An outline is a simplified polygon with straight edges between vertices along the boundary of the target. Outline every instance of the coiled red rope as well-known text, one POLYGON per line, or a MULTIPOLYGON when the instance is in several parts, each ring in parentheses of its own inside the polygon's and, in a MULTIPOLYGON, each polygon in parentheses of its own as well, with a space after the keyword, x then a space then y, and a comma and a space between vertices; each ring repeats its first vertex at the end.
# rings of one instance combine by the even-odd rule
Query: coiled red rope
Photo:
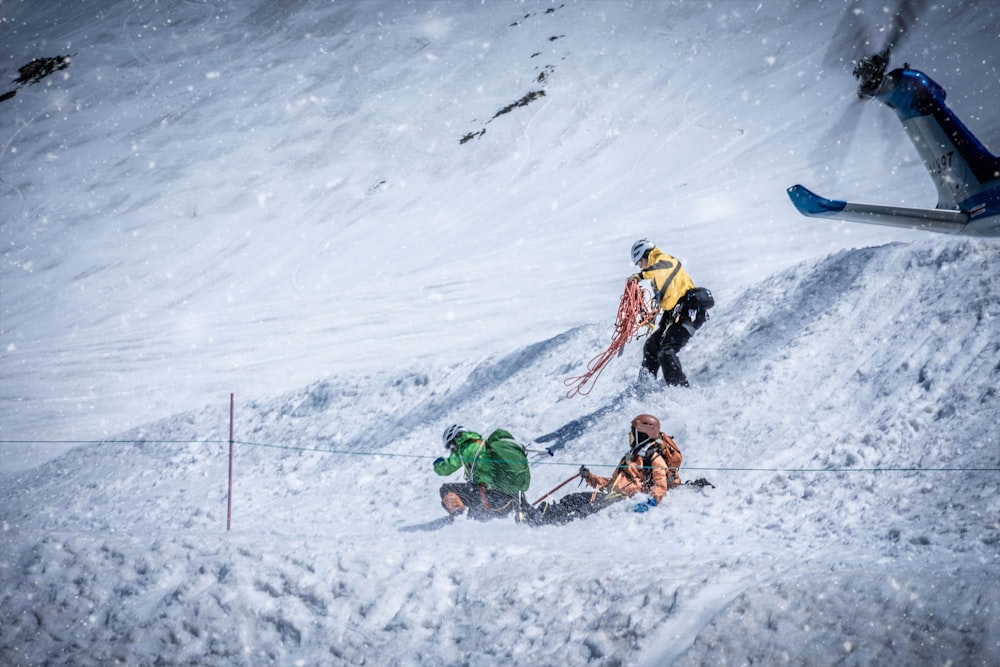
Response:
POLYGON ((658 312, 648 304, 649 292, 641 286, 637 280, 629 279, 626 283, 625 289, 620 301, 612 341, 607 349, 590 360, 587 366, 587 372, 578 376, 569 377, 564 380, 564 385, 571 387, 565 396, 570 399, 576 395, 585 395, 589 394, 604 368, 614 355, 621 356, 626 344, 638 336, 643 327, 651 328, 658 312))

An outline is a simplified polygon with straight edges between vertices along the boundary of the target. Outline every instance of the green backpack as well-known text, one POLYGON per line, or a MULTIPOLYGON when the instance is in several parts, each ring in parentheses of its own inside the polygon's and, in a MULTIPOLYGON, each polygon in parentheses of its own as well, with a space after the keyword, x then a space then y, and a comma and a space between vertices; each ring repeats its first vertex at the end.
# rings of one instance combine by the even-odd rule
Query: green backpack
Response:
POLYGON ((507 430, 497 429, 487 438, 482 455, 493 463, 494 473, 493 486, 502 492, 512 495, 527 491, 530 485, 530 476, 529 465, 525 448, 514 440, 513 436, 507 430))

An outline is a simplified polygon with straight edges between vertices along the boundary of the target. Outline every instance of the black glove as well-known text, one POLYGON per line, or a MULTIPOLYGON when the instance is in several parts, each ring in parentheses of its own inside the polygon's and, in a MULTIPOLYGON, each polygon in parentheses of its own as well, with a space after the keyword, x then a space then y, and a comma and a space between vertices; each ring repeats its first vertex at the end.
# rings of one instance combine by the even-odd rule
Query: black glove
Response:
POLYGON ((579 472, 579 477, 586 480, 590 478, 591 474, 589 470, 585 466, 581 465, 579 472))

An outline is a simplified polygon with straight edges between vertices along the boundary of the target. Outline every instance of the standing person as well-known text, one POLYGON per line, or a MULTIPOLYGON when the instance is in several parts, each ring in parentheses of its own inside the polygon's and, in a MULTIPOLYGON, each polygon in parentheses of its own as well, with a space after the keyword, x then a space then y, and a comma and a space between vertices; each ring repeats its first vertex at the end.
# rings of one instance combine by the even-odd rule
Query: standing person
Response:
POLYGON ((477 433, 457 424, 452 424, 445 429, 442 436, 443 443, 450 455, 434 460, 433 467, 436 474, 445 477, 463 468, 466 481, 462 483, 445 483, 440 488, 441 503, 450 516, 455 517, 468 509, 470 519, 486 520, 508 515, 520 506, 522 497, 530 483, 530 473, 525 449, 505 430, 497 429, 485 440, 477 433))
POLYGON ((579 476, 589 487, 594 488, 593 492, 568 494, 555 503, 544 503, 533 509, 528 521, 537 525, 551 523, 560 524, 595 513, 621 500, 643 494, 649 496, 646 501, 635 506, 635 511, 644 512, 650 507, 661 503, 668 490, 682 484, 677 472, 683 459, 679 449, 671 437, 661 432, 661 422, 654 415, 640 414, 631 421, 629 436, 630 448, 610 478, 593 475, 586 467, 581 466, 579 476))
POLYGON ((654 291, 653 303, 662 313, 658 327, 646 340, 643 351, 643 368, 655 378, 657 371, 662 371, 662 377, 667 385, 688 387, 689 383, 678 358, 677 354, 708 318, 707 310, 715 304, 710 290, 696 286, 678 259, 665 253, 648 240, 642 239, 632 244, 631 259, 641 270, 629 278, 639 281, 650 280, 654 291))

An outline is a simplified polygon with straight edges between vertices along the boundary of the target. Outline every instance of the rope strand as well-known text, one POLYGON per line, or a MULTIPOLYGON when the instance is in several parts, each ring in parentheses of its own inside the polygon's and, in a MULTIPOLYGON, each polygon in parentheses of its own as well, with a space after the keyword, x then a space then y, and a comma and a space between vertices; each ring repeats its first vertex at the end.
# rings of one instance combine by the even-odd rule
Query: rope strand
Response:
POLYGON ((589 394, 601 373, 612 357, 621 355, 626 344, 639 336, 641 328, 645 326, 651 329, 657 313, 648 305, 649 293, 637 280, 629 279, 626 283, 625 289, 620 301, 612 341, 608 348, 591 359, 584 374, 564 379, 564 385, 570 387, 565 397, 571 398, 577 395, 585 395, 589 394))
MULTIPOLYGON (((751 467, 719 465, 685 465, 681 468, 687 471, 707 471, 741 473, 748 472, 773 473, 824 473, 831 474, 854 473, 942 473, 951 472, 1000 473, 1000 467, 972 467, 950 466, 933 468, 917 466, 855 467, 810 468, 800 467, 751 467)), ((317 445, 313 447, 235 440, 233 444, 259 448, 355 457, 372 457, 392 459, 430 460, 437 457, 433 454, 407 454, 382 450, 371 451, 334 449, 317 445)), ((98 445, 174 445, 183 444, 226 446, 229 440, 196 440, 144 439, 130 440, 111 439, 107 440, 0 440, 0 445, 59 444, 98 445)), ((620 465, 602 461, 552 461, 542 460, 532 463, 536 465, 579 468, 581 464, 589 468, 608 467, 620 465)))

